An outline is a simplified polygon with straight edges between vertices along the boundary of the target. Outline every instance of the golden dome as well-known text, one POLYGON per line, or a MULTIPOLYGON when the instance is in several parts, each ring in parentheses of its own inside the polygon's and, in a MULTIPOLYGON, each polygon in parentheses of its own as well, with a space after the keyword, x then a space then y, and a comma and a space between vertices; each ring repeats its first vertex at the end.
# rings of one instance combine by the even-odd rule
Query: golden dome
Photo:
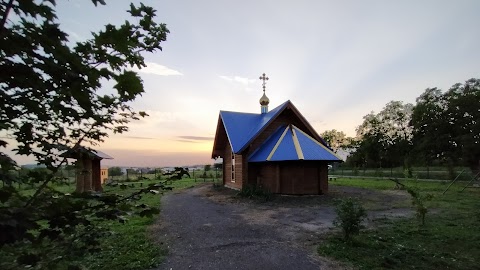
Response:
POLYGON ((265 92, 264 92, 262 97, 261 97, 259 101, 262 106, 268 105, 269 103, 269 99, 265 94, 265 92))

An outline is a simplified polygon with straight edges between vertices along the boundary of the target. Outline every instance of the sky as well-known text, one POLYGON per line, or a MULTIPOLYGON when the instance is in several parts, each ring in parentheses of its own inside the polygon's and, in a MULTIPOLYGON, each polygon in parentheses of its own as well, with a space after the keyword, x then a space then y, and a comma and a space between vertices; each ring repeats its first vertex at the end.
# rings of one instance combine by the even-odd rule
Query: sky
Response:
MULTIPOLYGON (((139 71, 145 85, 145 93, 132 104, 134 109, 148 112, 149 117, 130 124, 130 130, 127 134, 109 136, 98 148, 115 158, 102 163, 107 166, 161 166, 206 164, 214 162, 210 159, 219 111, 224 110, 260 113, 258 101, 262 94, 262 86, 259 77, 264 72, 269 78, 266 87, 271 109, 290 99, 318 133, 331 129, 340 130, 353 137, 357 126, 361 124, 363 116, 373 111, 378 112, 388 101, 397 100, 414 103, 416 98, 428 87, 437 87, 446 90, 455 83, 480 77, 480 1, 413 0, 395 1, 320 1, 314 0, 278 1, 145 0, 144 4, 154 7, 157 11, 157 21, 165 23, 170 31, 162 51, 144 55, 148 67, 139 71)), ((90 37, 92 31, 99 31, 106 23, 119 24, 128 19, 127 10, 131 1, 117 0, 106 0, 107 5, 96 7, 88 0, 57 1, 59 22, 73 41, 82 41, 90 37)), ((111 85, 106 84, 104 91, 111 91, 111 85)))

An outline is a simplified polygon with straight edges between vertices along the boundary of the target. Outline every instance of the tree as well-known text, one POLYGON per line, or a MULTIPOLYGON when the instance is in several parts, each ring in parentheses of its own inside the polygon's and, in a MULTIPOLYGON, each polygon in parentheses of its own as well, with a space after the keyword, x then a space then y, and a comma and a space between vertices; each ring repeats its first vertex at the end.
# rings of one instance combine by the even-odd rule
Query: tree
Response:
POLYGON ((207 172, 211 170, 211 165, 207 164, 209 165, 205 165, 204 167, 204 171, 207 172))
POLYGON ((433 195, 429 193, 425 193, 421 192, 418 188, 408 186, 395 179, 389 179, 397 184, 395 185, 397 186, 407 190, 411 197, 411 201, 413 206, 415 207, 416 215, 420 222, 423 227, 425 225, 425 221, 426 215, 428 212, 427 202, 433 199, 433 195))
POLYGON ((122 176, 124 174, 121 169, 120 167, 110 167, 108 170, 109 177, 110 176, 122 176))
POLYGON ((351 158, 363 163, 364 166, 374 167, 395 166, 403 165, 409 168, 409 154, 411 147, 412 129, 409 124, 411 117, 413 105, 408 103, 404 104, 400 101, 391 101, 378 113, 371 112, 365 116, 362 124, 357 127, 357 148, 351 158))
MULTIPOLYGON (((15 141, 15 154, 33 156, 48 169, 47 173, 29 173, 26 178, 10 177, 10 171, 16 168, 15 162, 1 148, 0 157, 0 176, 5 185, 0 190, 0 246, 2 257, 0 268, 12 268, 11 263, 37 268, 52 269, 60 261, 68 262, 71 256, 96 249, 101 231, 96 226, 98 219, 123 220, 131 211, 145 215, 154 213, 155 209, 147 207, 135 208, 131 202, 141 194, 149 191, 152 186, 125 197, 115 194, 67 194, 54 189, 49 184, 55 181, 55 175, 62 166, 68 163, 68 159, 60 154, 66 151, 74 151, 81 146, 90 147, 104 140, 110 132, 121 133, 128 130, 128 122, 147 115, 143 112, 135 112, 129 104, 144 92, 142 80, 131 68, 145 68, 143 53, 161 50, 160 44, 165 41, 168 30, 165 25, 154 22, 156 10, 142 4, 138 6, 131 4, 128 13, 137 23, 126 21, 120 26, 106 25, 104 30, 93 34, 90 39, 70 45, 68 36, 61 28, 57 20, 54 1, 34 1, 0 0, 0 95, 0 132, 15 141), (116 93, 103 96, 97 92, 107 80, 113 82, 116 93), (35 187, 33 194, 22 192, 16 188, 15 182, 27 182, 35 187)), ((103 0, 91 0, 95 4, 105 4, 103 0)), ((0 148, 7 142, 0 140, 0 148)))
POLYGON ((434 88, 429 88, 419 97, 413 111, 411 124, 413 128, 413 137, 414 149, 418 157, 423 160, 428 166, 431 161, 436 160, 447 164, 451 171, 451 177, 454 177, 453 172, 453 165, 458 164, 468 166, 474 170, 480 170, 480 120, 480 113, 479 109, 480 99, 480 79, 471 79, 462 84, 458 83, 453 85, 447 92, 442 94, 441 90, 434 88))
POLYGON ((480 79, 471 79, 462 84, 458 83, 452 86, 445 94, 445 98, 447 107, 446 114, 446 119, 448 119, 448 127, 449 135, 452 139, 451 142, 454 148, 453 155, 462 160, 463 165, 468 166, 474 170, 480 170, 480 83, 480 79))
POLYGON ((452 140, 449 135, 448 128, 448 123, 446 117, 446 101, 440 89, 436 88, 427 88, 416 100, 416 104, 413 109, 412 118, 410 123, 413 130, 413 139, 414 151, 417 158, 427 166, 431 165, 434 160, 442 160, 453 159, 450 155, 453 146, 448 142, 452 140))
POLYGON ((327 130, 321 133, 320 135, 334 151, 336 151, 341 148, 347 147, 351 144, 353 139, 351 137, 347 137, 345 133, 342 131, 338 131, 335 129, 331 129, 333 130, 327 130))

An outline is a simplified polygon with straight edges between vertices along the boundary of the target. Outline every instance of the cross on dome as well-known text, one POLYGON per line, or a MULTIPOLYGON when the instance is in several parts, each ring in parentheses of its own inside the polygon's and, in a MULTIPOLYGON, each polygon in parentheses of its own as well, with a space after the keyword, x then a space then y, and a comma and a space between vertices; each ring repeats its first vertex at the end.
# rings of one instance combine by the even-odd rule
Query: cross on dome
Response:
POLYGON ((262 76, 259 77, 259 79, 263 81, 262 85, 263 89, 263 94, 259 101, 261 106, 261 113, 263 114, 268 112, 268 108, 269 100, 265 93, 266 83, 266 82, 269 78, 268 77, 267 78, 265 73, 263 73, 262 76))
POLYGON ((265 94, 266 82, 268 79, 269 81, 269 78, 265 76, 267 75, 264 73, 263 72, 262 76, 259 77, 259 79, 263 81, 262 85, 263 87, 263 91, 265 94))

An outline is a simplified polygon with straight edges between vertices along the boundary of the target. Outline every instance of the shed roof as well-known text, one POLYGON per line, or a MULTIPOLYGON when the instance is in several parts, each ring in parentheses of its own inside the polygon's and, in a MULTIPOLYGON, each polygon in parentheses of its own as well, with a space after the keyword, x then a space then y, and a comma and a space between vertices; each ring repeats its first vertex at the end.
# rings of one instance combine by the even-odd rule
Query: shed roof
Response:
POLYGON ((248 160, 250 162, 281 161, 302 160, 333 161, 342 161, 336 154, 324 145, 293 125, 286 126, 283 126, 277 129, 255 152, 251 154, 248 160))
POLYGON ((101 151, 88 148, 81 146, 80 146, 73 149, 67 151, 60 156, 64 156, 68 158, 78 158, 80 154, 85 154, 89 156, 89 158, 94 159, 112 159, 114 158, 101 151))

